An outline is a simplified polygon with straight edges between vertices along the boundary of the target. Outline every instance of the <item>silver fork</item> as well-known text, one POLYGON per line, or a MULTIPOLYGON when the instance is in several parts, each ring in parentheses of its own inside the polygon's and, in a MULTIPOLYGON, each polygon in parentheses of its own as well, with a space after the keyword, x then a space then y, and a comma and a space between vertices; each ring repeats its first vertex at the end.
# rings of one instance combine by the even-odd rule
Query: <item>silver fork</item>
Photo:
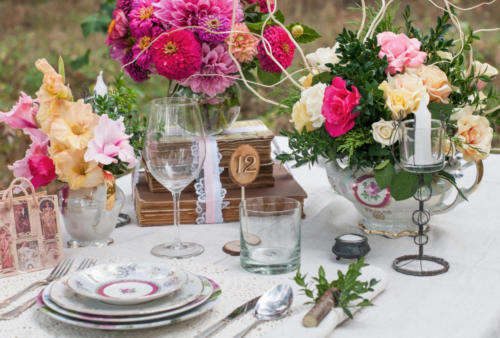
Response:
POLYGON ((64 259, 57 264, 46 278, 35 282, 30 285, 12 296, 0 302, 0 309, 5 307, 21 297, 25 294, 37 288, 38 287, 46 285, 53 281, 56 277, 66 266, 71 261, 73 260, 69 259, 64 259))
MULTIPOLYGON (((35 296, 12 310, 2 314, 0 314, 0 320, 8 320, 13 319, 17 317, 36 303, 38 296, 35 296)), ((76 270, 82 270, 92 266, 96 264, 96 259, 84 259, 77 268, 76 270)), ((61 277, 65 276, 70 270, 73 263, 72 259, 70 264, 65 266, 65 268, 60 270, 60 272, 54 279, 54 280, 61 277)))

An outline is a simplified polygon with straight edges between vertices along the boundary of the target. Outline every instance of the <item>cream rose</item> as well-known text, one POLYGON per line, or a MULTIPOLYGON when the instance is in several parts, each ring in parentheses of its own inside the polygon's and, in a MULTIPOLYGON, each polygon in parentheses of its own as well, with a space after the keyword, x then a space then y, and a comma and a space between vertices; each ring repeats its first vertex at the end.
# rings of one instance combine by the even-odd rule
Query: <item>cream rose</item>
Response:
POLYGON ((338 43, 333 46, 334 47, 320 48, 314 52, 306 55, 306 58, 309 63, 311 67, 313 67, 317 69, 321 72, 329 71, 331 69, 325 65, 328 63, 335 64, 339 62, 339 59, 336 53, 336 49, 338 48, 338 43))
POLYGON ((461 119, 466 116, 473 115, 474 111, 474 108, 471 106, 466 106, 462 108, 457 108, 453 110, 455 112, 450 117, 451 120, 457 121, 461 119))
POLYGON ((307 111, 306 106, 303 102, 299 101, 298 100, 293 107, 292 113, 292 117, 291 122, 293 122, 294 126, 297 131, 302 132, 303 128, 306 127, 306 130, 309 131, 313 130, 312 124, 310 120, 311 120, 311 116, 307 111))
POLYGON ((427 66, 423 65, 415 69, 407 68, 407 71, 420 77, 430 96, 430 101, 437 101, 443 103, 448 103, 448 97, 452 91, 452 88, 445 73, 441 69, 435 65, 427 66))
POLYGON ((314 129, 318 128, 322 126, 325 120, 322 114, 322 109, 325 92, 327 85, 323 83, 319 83, 309 88, 308 88, 301 93, 301 97, 300 101, 305 104, 307 112, 310 116, 310 120, 311 124, 314 129))
POLYGON ((407 114, 415 112, 418 108, 423 97, 425 103, 427 94, 422 79, 413 74, 407 73, 395 75, 394 77, 388 76, 388 80, 381 83, 379 89, 383 91, 387 106, 392 113, 392 118, 395 120, 406 117, 407 114))
POLYGON ((397 141, 397 136, 395 130, 394 121, 386 121, 382 119, 381 120, 372 124, 372 133, 374 140, 382 145, 382 147, 389 146, 393 144, 397 141))
POLYGON ((460 142, 457 146, 459 150, 463 153, 464 159, 467 161, 483 160, 487 158, 490 152, 493 135, 493 130, 490 126, 488 119, 482 116, 472 115, 464 115, 458 121, 458 130, 455 136, 460 142))

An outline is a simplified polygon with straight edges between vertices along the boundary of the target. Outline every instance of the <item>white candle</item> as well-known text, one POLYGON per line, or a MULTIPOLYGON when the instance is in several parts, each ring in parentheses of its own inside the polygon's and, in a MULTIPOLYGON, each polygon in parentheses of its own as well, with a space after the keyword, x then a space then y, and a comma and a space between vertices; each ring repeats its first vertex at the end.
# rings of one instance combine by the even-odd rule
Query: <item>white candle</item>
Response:
POLYGON ((427 107, 429 100, 428 94, 422 97, 418 110, 414 113, 415 115, 415 142, 414 165, 429 165, 435 162, 432 155, 431 136, 431 122, 432 118, 431 113, 427 107))
POLYGON ((94 95, 95 97, 99 96, 103 96, 107 95, 108 91, 108 89, 103 79, 103 71, 100 71, 99 75, 98 75, 94 89, 94 95))

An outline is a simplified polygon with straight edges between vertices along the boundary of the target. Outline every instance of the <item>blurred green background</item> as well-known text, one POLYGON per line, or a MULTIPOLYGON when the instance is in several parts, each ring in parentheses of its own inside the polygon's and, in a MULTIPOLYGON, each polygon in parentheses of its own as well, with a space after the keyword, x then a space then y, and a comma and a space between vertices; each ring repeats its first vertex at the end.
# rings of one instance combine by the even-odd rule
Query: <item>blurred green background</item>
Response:
MULTIPOLYGON (((0 38, 0 111, 8 111, 17 100, 21 90, 33 97, 41 82, 41 75, 34 67, 35 60, 45 56, 55 67, 59 54, 65 59, 67 81, 71 86, 75 97, 82 97, 89 87, 94 84, 98 71, 103 70, 106 83, 110 82, 113 76, 120 71, 120 65, 109 57, 104 34, 92 34, 84 38, 80 24, 89 16, 99 12, 100 6, 106 0, 0 0, 0 20, 2 27, 0 38)), ((319 47, 333 46, 336 35, 347 22, 359 22, 360 12, 348 8, 358 4, 359 0, 279 0, 278 5, 285 15, 288 23, 300 21, 317 29, 324 37, 305 47, 305 52, 310 52, 319 47)), ((23 157, 28 142, 22 134, 14 131, 4 125, 0 125, 0 189, 5 187, 12 178, 6 166, 23 157)), ((245 92, 243 102, 241 118, 261 117, 277 134, 280 129, 289 127, 288 116, 273 116, 271 108, 245 92)), ((486 6, 473 11, 459 13, 464 28, 470 25, 474 29, 495 27, 500 26, 500 1, 490 6, 486 6)), ((500 32, 481 33, 481 41, 476 43, 477 59, 500 67, 500 32)), ((422 31, 433 25, 437 16, 441 13, 426 0, 401 1, 400 10, 410 3, 416 24, 422 31)), ((160 77, 155 77, 151 80, 140 84, 135 84, 129 79, 139 93, 144 107, 153 98, 164 96, 166 91, 166 81, 160 77)), ((455 4, 466 7, 478 4, 481 0, 453 0, 455 4)), ((500 89, 500 79, 496 79, 493 85, 500 89)), ((346 24, 351 30, 356 28, 355 24, 346 24)), ((375 1, 367 0, 367 4, 373 5, 375 1)))

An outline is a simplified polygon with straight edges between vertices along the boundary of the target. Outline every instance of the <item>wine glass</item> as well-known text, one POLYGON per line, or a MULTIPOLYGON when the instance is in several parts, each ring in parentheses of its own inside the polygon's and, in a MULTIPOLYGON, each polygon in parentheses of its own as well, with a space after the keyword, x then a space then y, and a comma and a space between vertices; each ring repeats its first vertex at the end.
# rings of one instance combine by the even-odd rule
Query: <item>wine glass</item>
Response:
POLYGON ((146 134, 144 153, 146 164, 153 177, 172 193, 174 209, 174 221, 176 232, 173 242, 161 244, 152 248, 151 253, 156 256, 172 258, 186 258, 200 255, 204 250, 203 246, 195 243, 180 241, 180 208, 179 203, 181 191, 199 176, 205 157, 205 146, 204 133, 197 101, 189 98, 177 97, 168 97, 152 101, 146 134))

